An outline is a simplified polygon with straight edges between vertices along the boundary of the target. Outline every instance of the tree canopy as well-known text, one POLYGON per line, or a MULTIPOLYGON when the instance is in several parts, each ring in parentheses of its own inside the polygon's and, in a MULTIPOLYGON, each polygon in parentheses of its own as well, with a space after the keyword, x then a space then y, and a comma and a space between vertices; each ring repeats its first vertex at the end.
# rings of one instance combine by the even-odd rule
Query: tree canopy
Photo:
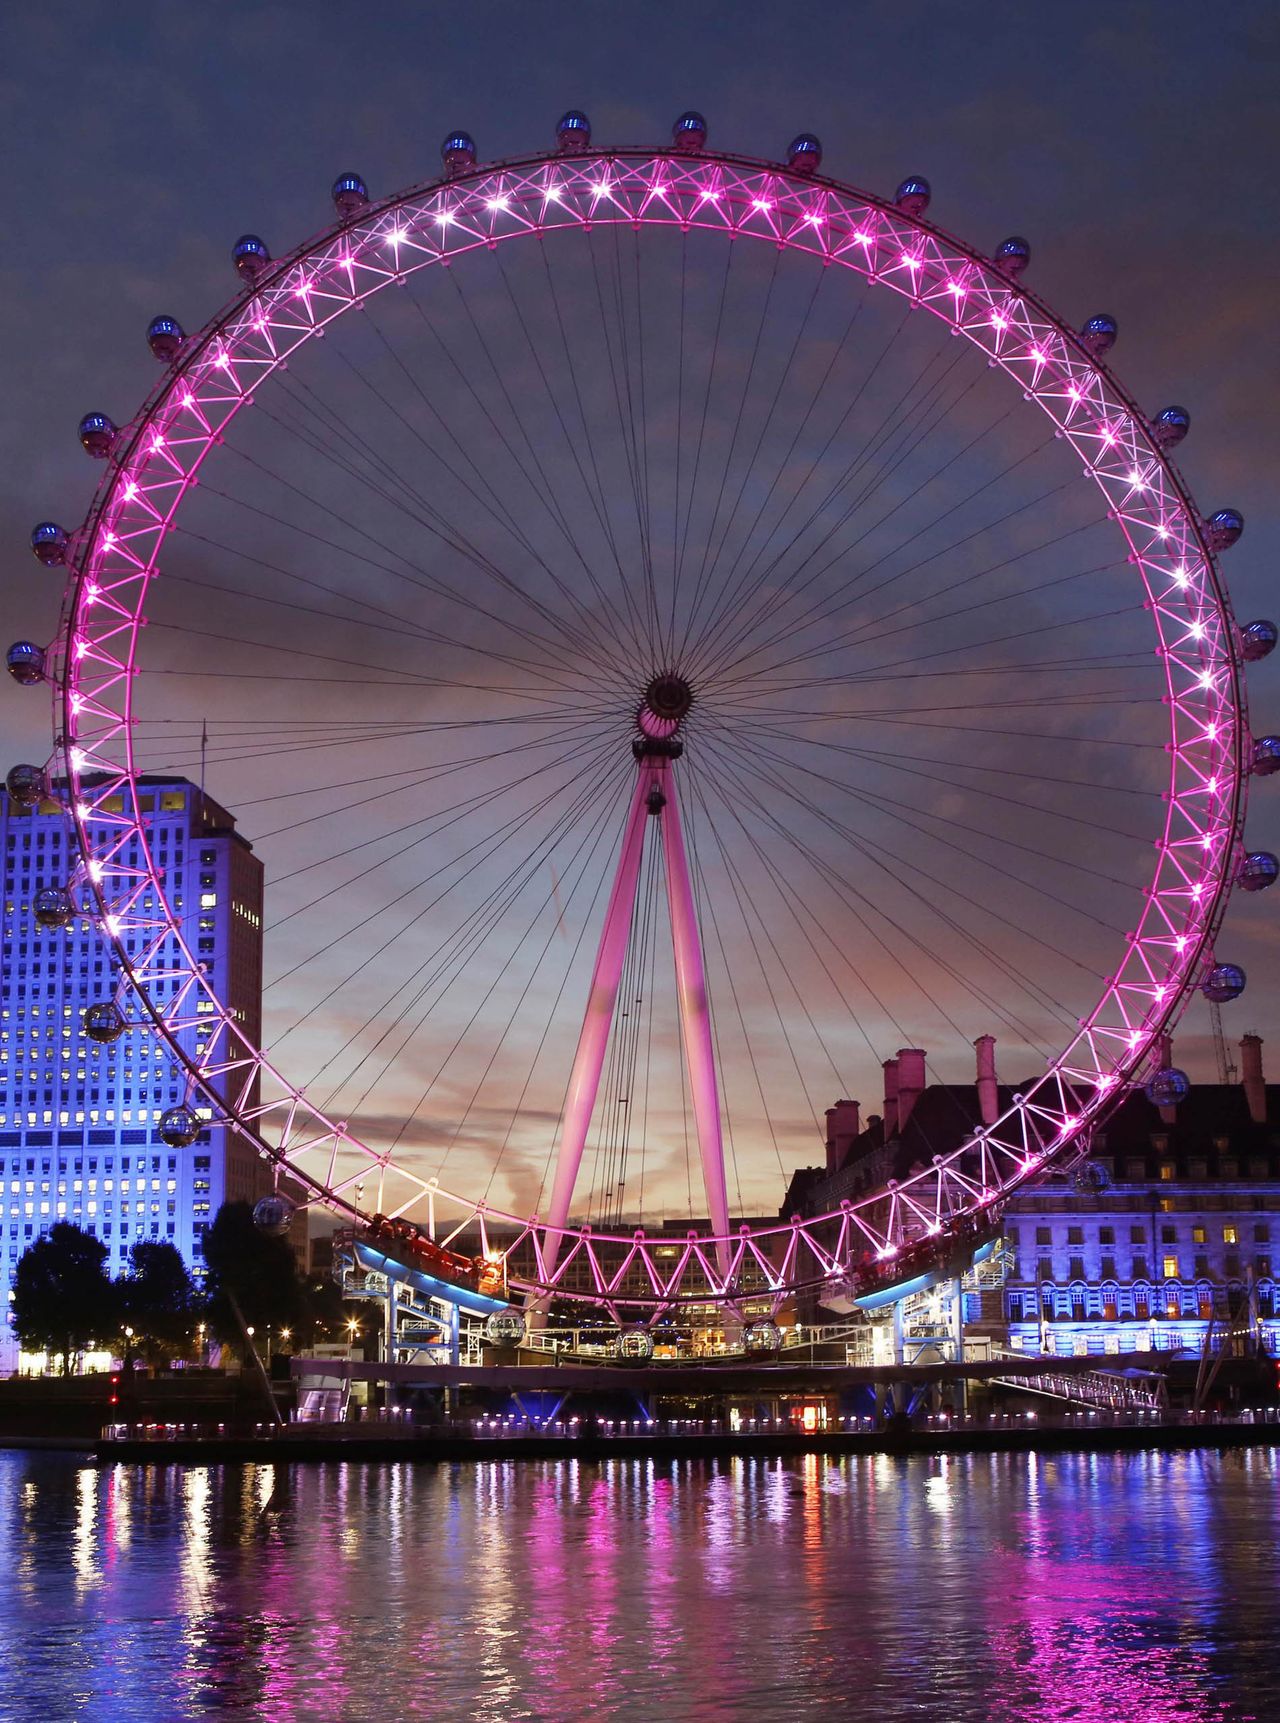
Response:
POLYGON ((247 1324, 263 1330, 297 1326, 304 1315, 303 1288, 291 1246, 285 1238, 266 1235, 254 1225, 252 1207, 248 1202, 235 1201, 222 1204, 205 1236, 204 1255, 208 1272, 207 1287, 208 1315, 212 1329, 224 1342, 242 1345, 242 1334, 231 1308, 229 1294, 235 1298, 247 1324))
POLYGON ((120 1320, 116 1290, 105 1271, 106 1245, 72 1223, 58 1222, 19 1259, 14 1273, 12 1306, 15 1329, 23 1349, 62 1357, 64 1373, 71 1373, 73 1355, 86 1349, 90 1340, 113 1341, 120 1320))
POLYGON ((172 1243, 165 1241, 138 1241, 130 1251, 130 1274, 117 1282, 123 1322, 134 1329, 148 1362, 155 1363, 187 1348, 198 1305, 197 1291, 181 1254, 172 1243))

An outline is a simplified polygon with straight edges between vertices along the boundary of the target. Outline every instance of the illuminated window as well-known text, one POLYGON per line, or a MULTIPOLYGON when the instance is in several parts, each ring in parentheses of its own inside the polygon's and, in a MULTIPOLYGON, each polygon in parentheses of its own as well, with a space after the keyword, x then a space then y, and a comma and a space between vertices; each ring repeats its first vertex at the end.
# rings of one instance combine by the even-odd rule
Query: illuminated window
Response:
POLYGON ((1234 1245, 1238 1244, 1238 1236, 1236 1226, 1228 1224, 1223 1226, 1223 1244, 1234 1245))
POLYGON ((1177 1279, 1179 1275, 1178 1257, 1174 1254, 1168 1254, 1163 1257, 1163 1276, 1167 1279, 1177 1279))
POLYGON ((160 800, 160 811, 165 812, 181 811, 185 807, 185 798, 182 791, 169 791, 161 793, 160 800))
POLYGON ((1206 1228, 1202 1225, 1192 1227, 1192 1242, 1195 1244, 1205 1244, 1207 1240, 1206 1228))
POLYGON ((199 905, 201 909, 210 909, 216 907, 217 903, 217 894, 213 891, 205 891, 200 894, 199 905))
POLYGON ((1171 1162, 1162 1162, 1160 1165, 1160 1177, 1162 1181, 1172 1181, 1176 1175, 1176 1171, 1175 1164, 1171 1162))

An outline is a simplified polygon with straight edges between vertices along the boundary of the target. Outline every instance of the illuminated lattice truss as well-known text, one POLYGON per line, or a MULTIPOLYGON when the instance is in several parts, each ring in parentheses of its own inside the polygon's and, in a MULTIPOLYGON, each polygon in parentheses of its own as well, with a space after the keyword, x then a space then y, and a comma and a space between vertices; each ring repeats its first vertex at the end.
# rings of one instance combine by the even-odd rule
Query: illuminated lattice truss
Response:
POLYGON ((526 1269, 512 1284, 592 1301, 620 1313, 738 1297, 749 1285, 777 1298, 796 1286, 838 1281, 861 1259, 886 1260, 936 1234, 944 1241, 963 1218, 995 1216, 1011 1191, 1084 1153, 1092 1129, 1143 1067, 1207 965, 1238 856, 1245 786, 1241 752, 1247 730, 1233 619, 1201 522, 1148 421, 1071 329, 994 263, 893 205, 830 181, 743 158, 632 150, 529 159, 476 170, 372 206, 269 268, 194 340, 116 443, 87 523, 74 540, 60 642, 54 653, 60 754, 83 860, 82 887, 120 960, 125 1022, 162 1036, 217 1114, 248 1136, 319 1205, 356 1217, 358 1186, 374 1211, 417 1219, 443 1244, 465 1232, 498 1239, 526 1269), (613 1238, 569 1225, 551 1237, 539 1218, 505 1215, 410 1171, 327 1116, 241 1035, 183 938, 137 808, 132 720, 135 655, 149 584, 187 491, 235 417, 299 347, 383 288, 475 249, 605 224, 695 229, 798 252, 897 294, 970 341, 1050 418, 1101 492, 1142 584, 1164 670, 1169 766, 1166 819, 1140 921, 1128 936, 1122 960, 1070 1043, 1002 1116, 913 1176, 824 1216, 716 1237, 692 1233, 676 1251, 641 1232, 613 1238), (202 1051, 183 1051, 201 1027, 202 1051))

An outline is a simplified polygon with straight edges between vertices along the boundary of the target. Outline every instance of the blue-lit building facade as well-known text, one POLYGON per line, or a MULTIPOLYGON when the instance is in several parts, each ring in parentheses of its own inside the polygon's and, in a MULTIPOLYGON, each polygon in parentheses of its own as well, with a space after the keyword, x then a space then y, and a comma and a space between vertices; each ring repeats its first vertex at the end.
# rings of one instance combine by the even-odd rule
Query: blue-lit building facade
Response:
MULTIPOLYGON (((6 1304, 16 1261, 55 1221, 67 1219, 102 1239, 111 1275, 127 1270, 129 1248, 139 1241, 168 1241, 179 1249, 197 1277, 203 1274, 203 1235, 223 1200, 256 1198, 266 1187, 262 1163, 249 1145, 211 1121, 192 1146, 176 1150, 160 1141, 156 1127, 164 1110, 188 1099, 184 1079, 158 1037, 134 1030, 110 1045, 94 1044, 82 1031, 84 1009, 112 995, 118 978, 113 950, 88 919, 78 917, 66 928, 38 926, 31 909, 37 890, 70 882, 77 857, 63 803, 51 798, 30 809, 18 806, 0 789, 0 852, 4 857, 3 946, 0 955, 0 1299, 6 1304)), ((260 1029, 262 982, 262 867, 228 812, 185 779, 143 779, 138 793, 152 848, 188 941, 251 1038, 260 1029)), ((7 1323, 0 1330, 0 1370, 16 1364, 16 1347, 7 1323)), ((184 1032, 194 1052, 207 1031, 196 1027, 184 1032)))
MULTIPOLYGON (((964 1320, 972 1337, 1015 1350, 1069 1356, 1201 1349, 1209 1325, 1280 1356, 1280 1086, 1264 1081, 1261 1040, 1246 1034, 1240 1045, 1242 1082, 1194 1085, 1177 1105, 1155 1106, 1140 1088, 1130 1092, 1093 1139, 1090 1161, 1070 1175, 1053 1177, 1011 1200, 1005 1215, 1002 1288, 963 1296, 964 1320)), ((795 1172, 782 1213, 819 1214, 919 1169, 981 1122, 991 1123, 1014 1092, 994 1079, 994 1042, 979 1043, 977 1084, 927 1084, 924 1053, 908 1049, 886 1064, 884 1110, 862 1122, 857 1102, 841 1101, 828 1114, 827 1163, 795 1172)), ((817 1306, 801 1313, 810 1321, 823 1319, 817 1306)))

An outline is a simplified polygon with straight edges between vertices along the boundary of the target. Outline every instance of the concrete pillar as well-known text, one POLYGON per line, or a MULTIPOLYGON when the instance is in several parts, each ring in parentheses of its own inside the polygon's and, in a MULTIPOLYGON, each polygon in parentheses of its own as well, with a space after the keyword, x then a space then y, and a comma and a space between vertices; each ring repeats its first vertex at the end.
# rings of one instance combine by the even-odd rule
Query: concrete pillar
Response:
POLYGON ((981 1123, 988 1127, 995 1123, 999 1113, 998 1092, 998 1083, 995 1060, 995 1038, 986 1033, 975 1040, 977 1097, 981 1123))
POLYGON ((926 1081, 926 1054, 922 1049, 899 1049, 896 1063, 898 1087, 897 1106, 897 1117, 899 1134, 905 1128, 917 1101, 923 1092, 926 1081))
POLYGON ((899 1080, 898 1061, 896 1058, 883 1061, 884 1091, 884 1101, 883 1112, 885 1141, 898 1134, 898 1110, 899 1080))
POLYGON ((860 1133, 860 1103, 855 1100, 842 1099, 826 1111, 826 1170, 829 1176, 839 1171, 849 1158, 854 1141, 860 1133))
POLYGON ((1265 1123, 1267 1114, 1265 1082, 1262 1061, 1262 1039, 1255 1034, 1245 1034, 1240 1042, 1242 1081, 1252 1121, 1259 1124, 1265 1123))

